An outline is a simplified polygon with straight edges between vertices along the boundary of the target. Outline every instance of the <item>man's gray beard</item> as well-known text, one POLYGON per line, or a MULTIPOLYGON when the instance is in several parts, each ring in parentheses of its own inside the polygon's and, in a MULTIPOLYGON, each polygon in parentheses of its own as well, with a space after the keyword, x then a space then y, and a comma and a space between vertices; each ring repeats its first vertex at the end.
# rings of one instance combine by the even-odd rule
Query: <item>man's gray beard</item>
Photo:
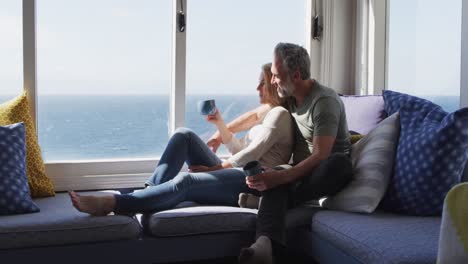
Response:
POLYGON ((282 87, 278 87, 277 91, 279 96, 282 98, 289 97, 294 95, 295 88, 291 81, 289 79, 286 84, 281 88, 282 87))

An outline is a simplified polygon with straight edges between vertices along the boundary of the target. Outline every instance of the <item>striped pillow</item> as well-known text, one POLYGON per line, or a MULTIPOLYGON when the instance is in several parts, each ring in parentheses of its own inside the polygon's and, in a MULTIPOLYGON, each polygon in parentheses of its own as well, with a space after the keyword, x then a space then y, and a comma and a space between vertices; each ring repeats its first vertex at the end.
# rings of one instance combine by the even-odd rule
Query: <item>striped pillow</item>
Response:
POLYGON ((337 194, 324 200, 323 206, 331 209, 362 213, 372 213, 377 207, 384 195, 388 186, 394 164, 395 152, 397 146, 400 128, 399 121, 399 113, 395 113, 381 122, 363 138, 358 142, 352 146, 353 180, 342 190, 337 194))

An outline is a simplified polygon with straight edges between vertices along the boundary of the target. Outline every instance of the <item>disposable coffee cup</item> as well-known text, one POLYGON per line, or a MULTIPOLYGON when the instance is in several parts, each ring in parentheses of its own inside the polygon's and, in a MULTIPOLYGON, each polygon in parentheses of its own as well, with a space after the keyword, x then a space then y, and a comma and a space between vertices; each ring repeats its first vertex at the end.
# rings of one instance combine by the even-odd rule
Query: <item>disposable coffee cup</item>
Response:
POLYGON ((216 109, 215 100, 211 99, 209 100, 204 100, 198 101, 197 107, 198 111, 201 115, 212 115, 216 113, 216 109))
POLYGON ((244 172, 246 176, 253 176, 259 174, 263 172, 263 169, 259 161, 254 160, 247 163, 243 168, 244 172))

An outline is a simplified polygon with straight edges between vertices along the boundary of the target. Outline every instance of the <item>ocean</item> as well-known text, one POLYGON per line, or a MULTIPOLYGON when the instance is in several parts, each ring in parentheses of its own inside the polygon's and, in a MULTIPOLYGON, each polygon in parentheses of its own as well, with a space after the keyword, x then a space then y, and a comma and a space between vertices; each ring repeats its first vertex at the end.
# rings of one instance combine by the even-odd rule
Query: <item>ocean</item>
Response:
MULTIPOLYGON (((161 155, 168 141, 169 97, 161 95, 143 95, 95 96, 75 95, 71 96, 55 95, 44 95, 38 97, 38 134, 43 156, 46 161, 76 160, 154 158, 161 155)), ((215 126, 205 121, 204 117, 197 112, 196 104, 199 100, 216 99, 216 104, 226 122, 230 121, 239 115, 258 106, 258 95, 251 95, 187 95, 186 100, 186 127, 191 128, 205 141, 216 131, 215 126)), ((458 96, 438 96, 431 99, 450 112, 459 108, 458 96)), ((0 104, 10 98, 0 95, 0 104)), ((219 154, 228 154, 225 148, 220 148, 219 154)))
MULTIPOLYGON (((169 139, 169 96, 150 95, 146 96, 81 96, 40 96, 38 100, 39 116, 38 128, 39 140, 45 160, 50 161, 61 160, 119 159, 132 158, 154 158, 161 155, 169 139)), ((186 97, 186 127, 191 128, 205 141, 216 131, 215 126, 205 121, 205 117, 197 113, 197 104, 198 100, 215 99, 218 108, 227 122, 239 115, 259 105, 258 96, 254 95, 211 96, 205 95, 196 95, 186 97)), ((217 153, 222 154, 229 153, 222 147, 217 153)))

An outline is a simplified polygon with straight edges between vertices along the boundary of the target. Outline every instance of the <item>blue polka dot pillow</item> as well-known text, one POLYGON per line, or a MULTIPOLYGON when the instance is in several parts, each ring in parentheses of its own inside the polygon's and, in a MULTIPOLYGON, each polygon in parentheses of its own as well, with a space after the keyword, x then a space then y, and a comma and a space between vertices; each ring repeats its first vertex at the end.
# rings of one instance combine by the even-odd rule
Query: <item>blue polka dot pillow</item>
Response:
POLYGON ((401 128, 394 168, 394 173, 385 196, 380 207, 387 210, 405 214, 426 216, 433 215, 441 215, 445 196, 452 187, 461 181, 465 164, 468 158, 468 108, 463 108, 451 113, 444 112, 441 107, 427 100, 397 92, 386 90, 383 94, 385 111, 390 115, 398 111, 400 112, 400 118, 401 128))
POLYGON ((20 214, 38 212, 39 210, 36 204, 32 201, 26 175, 26 156, 25 133, 25 128, 23 122, 6 126, 0 126, 0 215, 20 214))

